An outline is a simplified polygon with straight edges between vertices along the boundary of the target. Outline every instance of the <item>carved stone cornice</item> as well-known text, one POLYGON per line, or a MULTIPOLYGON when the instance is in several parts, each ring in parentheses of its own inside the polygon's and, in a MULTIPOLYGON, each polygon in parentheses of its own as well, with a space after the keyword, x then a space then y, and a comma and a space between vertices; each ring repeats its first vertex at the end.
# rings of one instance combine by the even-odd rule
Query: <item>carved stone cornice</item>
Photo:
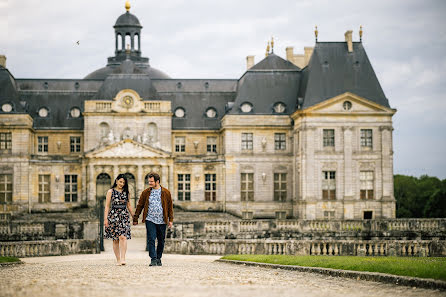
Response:
POLYGON ((388 131, 392 131, 394 130, 392 126, 391 126, 385 125, 387 126, 380 126, 379 129, 381 131, 387 130, 388 131))

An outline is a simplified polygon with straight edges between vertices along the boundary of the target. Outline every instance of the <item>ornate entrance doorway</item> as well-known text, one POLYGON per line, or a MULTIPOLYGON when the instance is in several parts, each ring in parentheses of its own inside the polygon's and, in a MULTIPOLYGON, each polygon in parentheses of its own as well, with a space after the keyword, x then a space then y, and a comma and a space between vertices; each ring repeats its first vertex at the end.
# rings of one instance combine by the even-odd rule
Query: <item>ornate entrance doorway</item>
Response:
POLYGON ((136 182, 135 177, 132 173, 126 172, 125 175, 128 183, 129 193, 129 200, 131 203, 133 207, 133 209, 136 209, 136 205, 138 200, 138 197, 136 197, 136 182))
POLYGON ((111 186, 111 179, 109 175, 105 173, 102 173, 97 176, 96 181, 96 202, 98 214, 99 222, 99 231, 98 229, 99 237, 99 242, 100 250, 104 252, 103 236, 104 238, 104 211, 106 194, 108 190, 111 186))

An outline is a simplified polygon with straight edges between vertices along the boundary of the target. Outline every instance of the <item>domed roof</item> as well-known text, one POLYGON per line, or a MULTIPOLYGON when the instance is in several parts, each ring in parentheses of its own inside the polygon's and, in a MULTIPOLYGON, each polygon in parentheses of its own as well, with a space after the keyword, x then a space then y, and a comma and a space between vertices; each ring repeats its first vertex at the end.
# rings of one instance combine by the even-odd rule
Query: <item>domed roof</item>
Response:
MULTIPOLYGON (((111 74, 115 74, 126 73, 125 68, 127 67, 121 67, 121 65, 112 66, 108 64, 107 66, 99 69, 87 75, 84 79, 100 80, 104 80, 111 74)), ((146 74, 152 79, 171 79, 168 75, 163 72, 159 70, 154 68, 147 64, 143 65, 135 65, 131 73, 137 73, 146 74)))
POLYGON ((137 17, 127 11, 127 12, 118 17, 114 27, 133 26, 142 28, 142 27, 137 17))

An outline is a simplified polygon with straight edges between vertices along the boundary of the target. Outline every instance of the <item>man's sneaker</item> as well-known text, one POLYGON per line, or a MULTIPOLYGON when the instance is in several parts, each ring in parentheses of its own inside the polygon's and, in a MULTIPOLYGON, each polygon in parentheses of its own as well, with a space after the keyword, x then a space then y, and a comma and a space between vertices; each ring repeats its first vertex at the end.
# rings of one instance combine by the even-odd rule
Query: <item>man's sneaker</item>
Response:
POLYGON ((161 259, 157 259, 157 266, 162 266, 162 264, 161 259))
POLYGON ((158 266, 158 262, 157 259, 151 259, 151 264, 150 262, 149 266, 158 266))

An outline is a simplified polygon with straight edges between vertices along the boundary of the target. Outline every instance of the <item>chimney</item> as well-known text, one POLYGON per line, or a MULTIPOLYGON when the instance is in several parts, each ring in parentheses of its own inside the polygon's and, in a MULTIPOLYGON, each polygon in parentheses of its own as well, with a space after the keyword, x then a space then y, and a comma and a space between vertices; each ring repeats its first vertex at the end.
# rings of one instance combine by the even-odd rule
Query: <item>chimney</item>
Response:
POLYGON ((286 47, 286 59, 291 62, 293 62, 294 58, 294 48, 292 47, 286 47))
POLYGON ((251 55, 246 57, 247 63, 247 70, 254 66, 255 62, 254 61, 254 57, 255 56, 251 55))
POLYGON ((304 62, 305 66, 308 65, 309 62, 313 52, 314 47, 304 47, 304 62))
POLYGON ((353 52, 352 35, 353 30, 352 32, 352 30, 348 30, 344 35, 345 35, 345 41, 347 42, 348 50, 349 53, 353 52))
POLYGON ((5 68, 6 68, 6 56, 4 55, 0 55, 0 66, 1 66, 5 68))

